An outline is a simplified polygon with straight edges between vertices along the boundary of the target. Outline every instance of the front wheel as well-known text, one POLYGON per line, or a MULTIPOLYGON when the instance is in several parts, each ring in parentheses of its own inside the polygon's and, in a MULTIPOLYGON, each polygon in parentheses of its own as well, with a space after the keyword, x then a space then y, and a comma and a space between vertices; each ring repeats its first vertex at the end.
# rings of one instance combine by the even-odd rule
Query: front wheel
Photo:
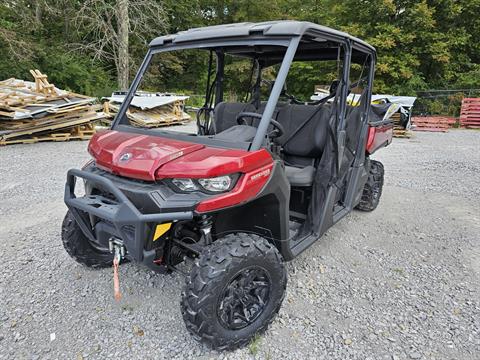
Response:
POLYGON ((186 281, 186 285, 182 295, 181 308, 186 327, 196 340, 202 341, 215 350, 230 350, 247 345, 255 335, 265 331, 279 310, 285 294, 287 275, 283 260, 277 249, 265 239, 256 235, 239 233, 228 235, 216 241, 203 251, 186 281))
POLYGON ((91 242, 83 233, 70 210, 69 209, 62 223, 62 230, 61 234, 63 245, 67 253, 77 262, 88 267, 95 268, 103 268, 112 266, 113 260, 113 255, 108 248, 102 248, 98 245, 91 242))
POLYGON ((359 204, 357 205, 357 209, 364 211, 373 211, 378 205, 382 192, 384 180, 384 168, 382 163, 371 159, 368 179, 364 187, 361 199, 359 204))

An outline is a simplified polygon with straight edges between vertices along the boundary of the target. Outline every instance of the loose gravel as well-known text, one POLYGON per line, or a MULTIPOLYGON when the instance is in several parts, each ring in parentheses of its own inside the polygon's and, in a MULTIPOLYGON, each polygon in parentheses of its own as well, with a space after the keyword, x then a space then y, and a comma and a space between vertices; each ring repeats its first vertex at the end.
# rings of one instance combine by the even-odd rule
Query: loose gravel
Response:
POLYGON ((119 269, 124 298, 118 304, 112 297, 112 270, 89 270, 75 263, 61 247, 60 226, 66 210, 62 200, 65 175, 68 168, 81 166, 88 158, 85 142, 53 143, 0 147, 0 255, 2 262, 0 281, 0 359, 92 359, 115 358, 142 359, 376 359, 480 359, 480 131, 453 130, 445 134, 419 133, 412 139, 395 139, 393 144, 375 157, 385 164, 386 179, 382 200, 376 211, 369 213, 355 211, 332 228, 317 243, 288 265, 289 280, 287 294, 279 315, 264 336, 258 338, 248 347, 229 353, 214 352, 193 340, 185 329, 180 312, 179 302, 183 279, 177 274, 162 276, 133 264, 126 264, 119 269))

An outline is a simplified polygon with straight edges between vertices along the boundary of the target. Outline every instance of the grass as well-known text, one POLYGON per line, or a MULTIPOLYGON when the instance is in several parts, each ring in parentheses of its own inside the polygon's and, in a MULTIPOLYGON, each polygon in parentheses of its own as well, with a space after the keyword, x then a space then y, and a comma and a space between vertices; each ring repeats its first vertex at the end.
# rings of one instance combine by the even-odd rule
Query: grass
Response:
POLYGON ((260 348, 261 342, 261 338, 259 335, 255 335, 248 347, 249 351, 252 356, 256 356, 257 355, 260 348))

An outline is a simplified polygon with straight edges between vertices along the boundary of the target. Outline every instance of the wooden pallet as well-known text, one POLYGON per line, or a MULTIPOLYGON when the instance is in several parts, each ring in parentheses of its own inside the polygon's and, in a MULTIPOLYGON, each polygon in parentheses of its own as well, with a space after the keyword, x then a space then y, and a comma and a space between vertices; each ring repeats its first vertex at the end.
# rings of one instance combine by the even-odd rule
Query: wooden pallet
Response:
POLYGON ((56 96, 55 88, 54 85, 49 83, 47 79, 47 75, 43 74, 37 69, 33 70, 30 70, 31 75, 33 76, 35 80, 36 92, 41 93, 43 93, 46 97, 55 96, 56 96))
POLYGON ((458 120, 454 117, 442 116, 428 116, 424 117, 413 117, 412 122, 415 126, 414 131, 437 132, 447 132, 449 128, 454 126, 458 120))
POLYGON ((393 136, 397 138, 411 138, 413 134, 412 135, 412 131, 402 128, 394 128, 393 131, 393 136))
POLYGON ((31 70, 31 73, 35 80, 35 83, 28 82, 11 78, 0 82, 0 118, 8 119, 16 116, 15 112, 20 111, 27 114, 33 111, 35 107, 47 108, 50 107, 52 111, 59 110, 69 106, 82 105, 93 102, 93 98, 62 90, 56 88, 47 81, 47 76, 41 73, 37 70, 31 70), (59 106, 59 103, 53 103, 60 100, 64 103, 59 106))
POLYGON ((408 129, 405 128, 401 123, 401 114, 398 112, 391 116, 391 120, 394 122, 393 136, 397 138, 409 138, 412 136, 412 132, 408 129))
POLYGON ((75 140, 89 140, 95 134, 95 129, 91 123, 86 125, 73 127, 69 132, 64 131, 62 132, 49 133, 44 135, 32 136, 25 138, 19 138, 8 140, 0 140, 0 146, 10 145, 17 144, 29 144, 41 142, 61 142, 75 140))
MULTIPOLYGON (((180 125, 191 120, 191 116, 181 110, 179 101, 172 104, 168 104, 163 106, 147 110, 141 110, 131 106, 127 112, 127 116, 130 121, 131 125, 138 127, 146 128, 167 127, 165 126, 180 125)), ((104 105, 104 112, 108 114, 111 112, 117 113, 119 109, 119 105, 106 102, 104 105)))
POLYGON ((31 136, 32 138, 40 134, 47 132, 52 133, 57 133, 62 132, 63 129, 69 129, 81 125, 86 125, 100 120, 104 118, 103 114, 93 112, 85 116, 76 118, 58 119, 54 119, 31 126, 27 126, 11 131, 0 131, 0 141, 12 140, 16 138, 23 138, 26 136, 31 136))
POLYGON ((463 98, 462 105, 460 115, 460 124, 462 127, 475 129, 480 127, 480 98, 463 98))
POLYGON ((21 143, 33 143, 47 141, 58 141, 81 140, 89 139, 94 133, 93 123, 102 120, 109 116, 100 111, 101 105, 91 105, 96 99, 60 89, 48 82, 46 75, 35 69, 30 72, 36 82, 30 82, 11 78, 0 82, 0 145, 5 145, 21 143))

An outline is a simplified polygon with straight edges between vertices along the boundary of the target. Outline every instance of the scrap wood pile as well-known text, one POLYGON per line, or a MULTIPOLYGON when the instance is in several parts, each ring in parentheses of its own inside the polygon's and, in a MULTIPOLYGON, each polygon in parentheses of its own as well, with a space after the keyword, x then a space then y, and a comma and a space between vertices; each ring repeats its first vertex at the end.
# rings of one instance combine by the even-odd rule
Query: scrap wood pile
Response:
POLYGON ((94 123, 109 116, 97 110, 101 110, 101 105, 93 105, 96 99, 59 89, 48 82, 47 76, 36 70, 30 70, 35 82, 24 81, 12 78, 0 82, 0 145, 5 145, 19 143, 29 143, 43 141, 64 141, 76 139, 88 139, 94 134, 94 123))
POLYGON ((460 123, 462 127, 480 129, 480 98, 464 98, 462 102, 460 117, 460 123))
POLYGON ((413 118, 412 122, 414 126, 413 130, 417 131, 436 132, 447 132, 449 128, 454 126, 458 120, 454 117, 442 116, 419 116, 413 118))
MULTIPOLYGON (((183 124, 191 120, 191 116, 184 111, 185 103, 189 96, 181 96, 169 94, 141 92, 137 92, 133 98, 128 110, 127 115, 130 122, 133 126, 152 128, 183 124)), ((104 109, 105 113, 117 113, 126 95, 124 92, 114 92, 110 98, 105 98, 104 109)))
POLYGON ((372 97, 372 104, 392 104, 389 113, 394 113, 388 117, 392 120, 394 125, 393 136, 399 138, 409 138, 412 136, 411 127, 411 116, 413 107, 417 98, 410 96, 400 96, 384 94, 374 94, 372 97))
POLYGON ((413 135, 412 134, 411 130, 404 125, 402 121, 402 114, 399 112, 397 112, 391 116, 394 126, 393 132, 393 136, 399 138, 409 138, 413 135))

